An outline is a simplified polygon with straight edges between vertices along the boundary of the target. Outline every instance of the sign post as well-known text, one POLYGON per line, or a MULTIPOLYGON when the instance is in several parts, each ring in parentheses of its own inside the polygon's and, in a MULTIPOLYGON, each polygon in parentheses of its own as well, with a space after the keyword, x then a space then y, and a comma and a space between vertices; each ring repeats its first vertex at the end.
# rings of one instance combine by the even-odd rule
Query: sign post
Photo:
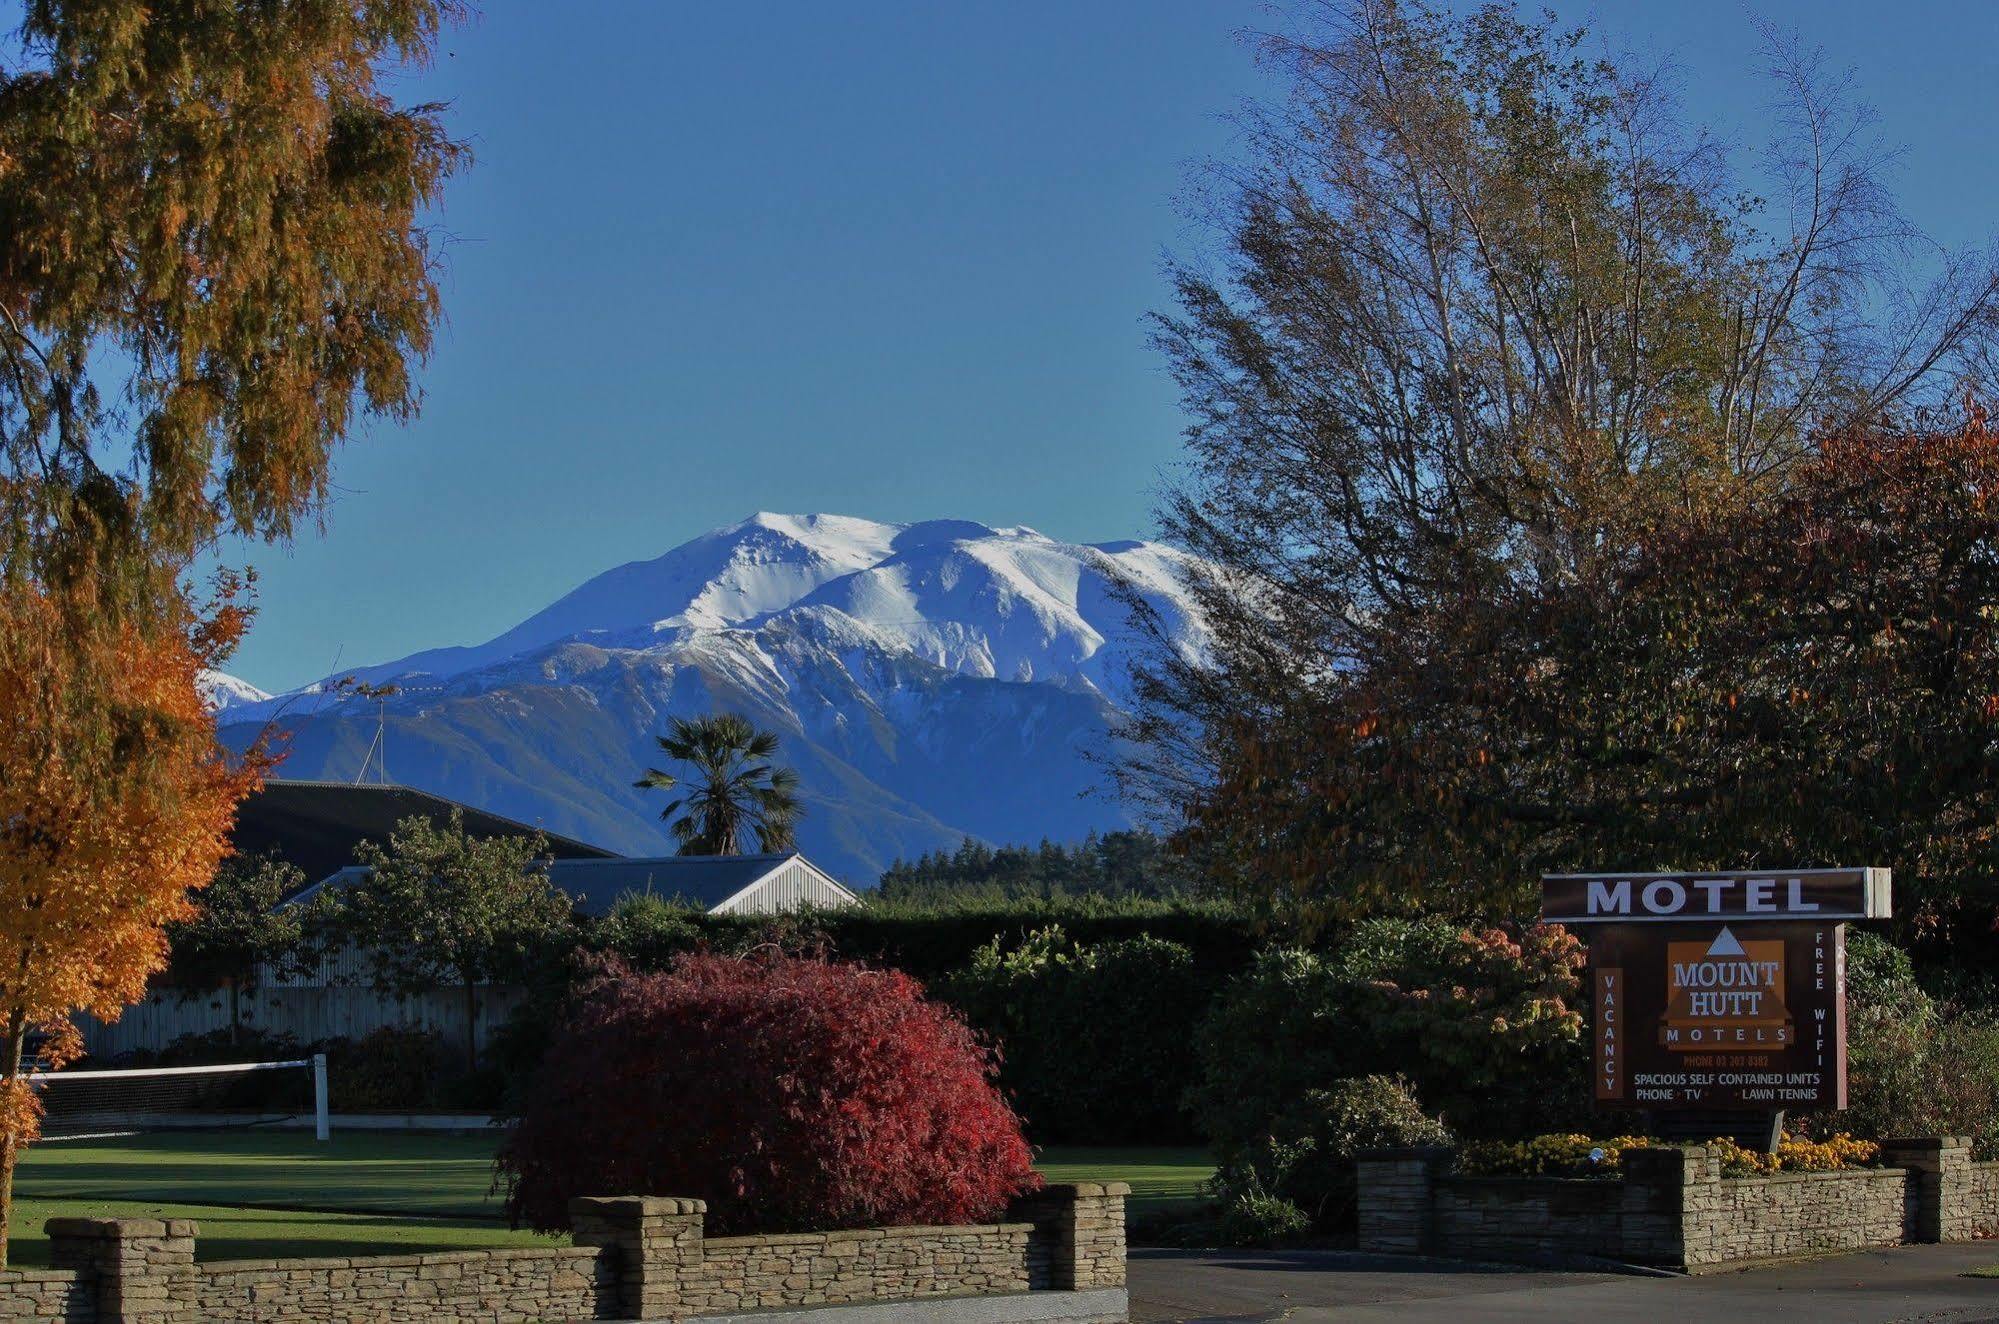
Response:
POLYGON ((1691 1138, 1751 1134, 1766 1148, 1774 1148, 1784 1112, 1846 1106, 1844 937, 1847 921, 1889 916, 1892 878, 1885 868, 1682 874, 1588 874, 1543 876, 1543 919, 1584 928, 1588 947, 1594 1099, 1599 1108, 1649 1111, 1661 1133, 1691 1138))

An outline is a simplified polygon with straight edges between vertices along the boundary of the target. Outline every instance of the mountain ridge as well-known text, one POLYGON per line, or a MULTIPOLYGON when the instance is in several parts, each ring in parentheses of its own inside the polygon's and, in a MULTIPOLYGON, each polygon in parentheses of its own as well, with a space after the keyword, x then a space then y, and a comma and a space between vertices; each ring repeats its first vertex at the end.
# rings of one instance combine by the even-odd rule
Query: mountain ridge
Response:
POLYGON ((1201 650, 1206 635, 1181 585, 1185 555, 1154 542, 1066 543, 1025 527, 997 528, 958 519, 889 524, 849 516, 758 513, 647 559, 607 569, 484 643, 429 649, 346 673, 368 683, 400 686, 381 711, 324 681, 271 697, 225 675, 212 684, 225 741, 241 744, 275 714, 291 735, 284 775, 353 778, 381 720, 392 778, 633 854, 671 850, 656 808, 628 784, 657 755, 652 739, 670 715, 729 709, 779 731, 806 792, 801 847, 849 882, 870 882, 893 858, 956 845, 965 835, 995 841, 1069 838, 1130 823, 1126 811, 1104 795, 1091 755, 1109 752, 1138 640, 1121 593, 1142 597, 1182 649, 1201 650))

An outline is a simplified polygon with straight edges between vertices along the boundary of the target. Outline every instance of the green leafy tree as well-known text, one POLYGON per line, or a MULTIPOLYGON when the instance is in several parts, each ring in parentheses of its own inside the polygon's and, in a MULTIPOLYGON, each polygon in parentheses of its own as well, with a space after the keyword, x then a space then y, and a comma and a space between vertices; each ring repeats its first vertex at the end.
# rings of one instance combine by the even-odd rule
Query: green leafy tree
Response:
POLYGON ((1122 830, 1100 835, 1093 833, 1074 847, 1044 841, 1036 848, 1013 846, 992 847, 968 838, 953 852, 929 852, 913 861, 897 859, 881 876, 876 894, 882 901, 918 903, 985 901, 997 903, 1027 898, 1052 899, 1070 896, 1157 897, 1181 895, 1193 891, 1198 877, 1187 861, 1173 853, 1159 836, 1142 830, 1122 830))
POLYGON ((1870 1139, 1917 1135, 1962 1135, 1972 1139, 1975 1156, 1983 1162, 1999 1158, 1999 1020, 1990 1008, 1968 1008, 1934 998, 1917 983, 1909 955, 1877 935, 1857 928, 1848 934, 1848 1043, 1849 1109, 1816 1115, 1803 1123, 1811 1133, 1824 1138, 1839 1129, 1870 1139))
POLYGON ((681 774, 649 768, 634 786, 680 792, 661 812, 683 855, 732 855, 744 853, 747 844, 764 853, 791 850, 795 844, 795 827, 802 814, 796 772, 772 763, 779 749, 779 736, 733 713, 672 719, 667 733, 656 738, 661 751, 685 769, 681 774))
POLYGON ((231 1045, 240 1041, 242 994, 255 989, 260 970, 269 969, 282 975, 300 968, 307 958, 304 908, 280 905, 285 899, 303 889, 307 881, 300 868, 275 856, 235 857, 224 863, 208 886, 195 894, 193 917, 167 926, 171 975, 180 987, 196 990, 224 989, 228 995, 231 1045))
POLYGON ((968 966, 934 982, 934 989, 1002 1049, 1000 1075, 1038 1143, 1131 1144, 1185 1143, 1196 1138, 1181 1101, 1195 1081, 1196 1063, 1186 1048, 1214 991, 1212 981, 1197 971, 1189 947, 1144 934, 1096 944, 1077 944, 1057 924, 1032 931, 1011 946, 1000 936, 974 952, 968 966))
POLYGON ((463 988, 467 1023, 465 1050, 468 1070, 477 1070, 478 985, 523 979, 573 932, 572 901, 547 879, 546 840, 541 835, 478 837, 468 835, 457 811, 445 823, 417 815, 398 822, 386 845, 363 841, 356 849, 357 862, 367 868, 366 876, 342 890, 337 902, 340 929, 372 960, 377 987, 406 993, 453 983, 463 988))

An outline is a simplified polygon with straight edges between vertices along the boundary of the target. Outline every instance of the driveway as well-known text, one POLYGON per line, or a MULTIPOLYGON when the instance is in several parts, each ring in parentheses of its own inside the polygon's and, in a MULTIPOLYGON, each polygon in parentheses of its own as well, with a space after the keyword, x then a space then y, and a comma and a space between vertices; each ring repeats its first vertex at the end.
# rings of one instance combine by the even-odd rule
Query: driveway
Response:
POLYGON ((1999 1322, 1999 1280, 1965 1278, 1965 1270, 1999 1264, 1999 1241, 1961 1245, 1925 1245, 1823 1258, 1780 1266, 1688 1278, 1526 1270, 1344 1252, 1242 1252, 1133 1250, 1128 1264, 1132 1319, 1147 1324, 1184 1320, 1285 1320, 1288 1324, 1380 1320, 1443 1324, 1513 1321, 1587 1320, 1596 1323, 1720 1320, 1759 1324, 1775 1320, 1822 1321, 1826 1324, 1884 1324, 1889 1321, 1999 1322))

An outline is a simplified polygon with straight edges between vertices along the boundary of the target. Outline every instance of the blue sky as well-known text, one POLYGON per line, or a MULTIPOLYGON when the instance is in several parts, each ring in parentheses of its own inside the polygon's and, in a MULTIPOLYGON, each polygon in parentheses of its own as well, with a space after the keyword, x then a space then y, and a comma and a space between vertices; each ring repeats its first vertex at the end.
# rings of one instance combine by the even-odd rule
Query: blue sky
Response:
MULTIPOLYGON (((839 512, 893 520, 953 516, 1095 542, 1148 534, 1153 493, 1179 450, 1174 388, 1145 342, 1144 314, 1167 300, 1160 259, 1198 242, 1175 205, 1191 163, 1231 149, 1225 112, 1261 83, 1235 32, 1275 21, 1254 0, 1070 0, 710 4, 489 1, 482 16, 450 37, 436 68, 400 81, 400 95, 443 100, 479 158, 445 203, 447 325, 425 377, 425 414, 408 428, 376 427, 341 453, 326 534, 285 547, 231 547, 227 559, 260 570, 262 616, 230 669, 273 690, 429 646, 486 639, 595 573, 761 509, 839 512)), ((1999 156, 1987 142, 1999 64, 1999 6, 1980 0, 1604 3, 1553 7, 1598 29, 1613 48, 1674 60, 1691 114, 1747 142, 1769 96, 1756 80, 1754 16, 1806 31, 1878 109, 1907 210, 1946 243, 1971 243, 1998 230, 1999 156)))

